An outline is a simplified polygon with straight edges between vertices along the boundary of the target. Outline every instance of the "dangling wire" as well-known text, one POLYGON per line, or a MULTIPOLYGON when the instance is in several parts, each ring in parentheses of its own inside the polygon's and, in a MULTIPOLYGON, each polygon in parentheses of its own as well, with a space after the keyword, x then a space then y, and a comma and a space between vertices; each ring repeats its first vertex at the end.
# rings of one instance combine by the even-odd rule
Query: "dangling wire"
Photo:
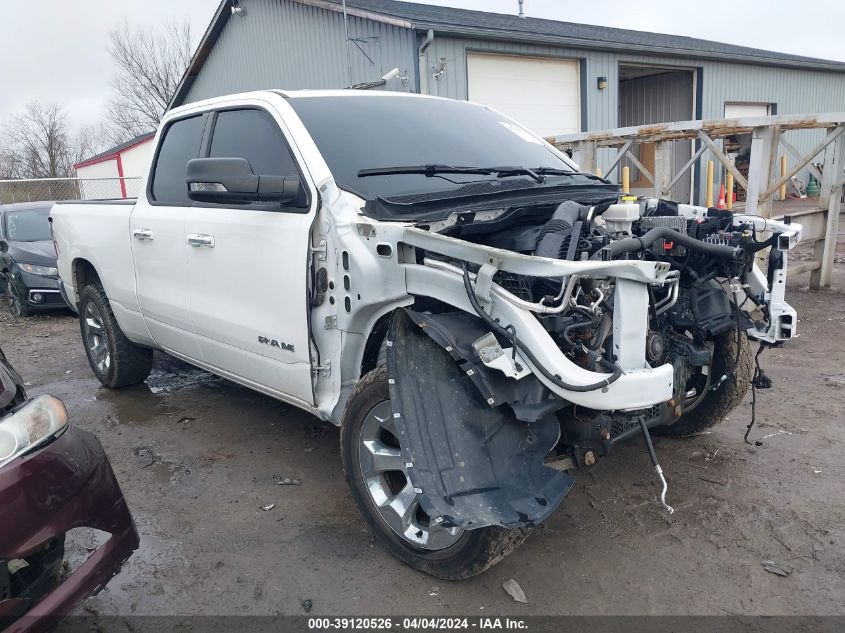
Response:
MULTIPOLYGON (((743 440, 749 445, 753 444, 747 439, 756 421, 756 388, 765 389, 771 388, 772 384, 770 379, 760 366, 759 357, 767 345, 762 340, 754 359, 755 365, 754 373, 751 382, 752 392, 751 415, 751 420, 747 427, 743 440)), ((761 440, 756 440, 753 445, 762 446, 761 440)))

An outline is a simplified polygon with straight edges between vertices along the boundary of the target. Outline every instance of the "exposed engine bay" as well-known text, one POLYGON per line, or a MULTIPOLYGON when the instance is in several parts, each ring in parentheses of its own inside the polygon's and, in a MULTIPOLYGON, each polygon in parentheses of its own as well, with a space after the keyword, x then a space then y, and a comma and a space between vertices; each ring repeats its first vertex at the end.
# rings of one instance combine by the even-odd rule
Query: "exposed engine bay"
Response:
POLYGON ((800 225, 654 199, 623 198, 595 206, 574 202, 462 214, 424 226, 428 231, 483 246, 559 262, 582 262, 584 272, 552 276, 520 273, 519 261, 508 266, 493 254, 480 263, 456 255, 431 240, 416 252, 417 262, 461 277, 471 313, 421 299, 405 312, 411 318, 391 324, 388 366, 394 381, 390 397, 411 437, 408 458, 414 463, 413 485, 428 492, 423 503, 429 515, 464 528, 495 524, 513 527, 537 524, 552 512, 573 483, 569 470, 591 466, 619 441, 641 433, 663 486, 662 501, 665 508, 666 485, 648 431, 684 436, 720 421, 743 397, 750 381, 749 339, 776 346, 795 335, 796 312, 784 301, 786 254, 800 239, 800 225), (531 324, 518 325, 492 313, 493 300, 530 312, 568 363, 599 378, 590 384, 574 383, 562 372, 554 372, 531 344, 524 342, 531 324), (672 392, 647 406, 638 406, 629 387, 630 404, 613 396, 613 383, 668 370, 672 392), (596 262, 606 263, 653 262, 661 281, 648 283, 589 267, 596 262), (460 369, 445 386, 441 379, 448 364, 428 367, 425 338, 433 340, 460 369), (754 262, 768 248, 765 275, 754 262), (459 455, 474 467, 455 468, 452 455, 459 455), (425 399, 436 392, 437 412, 425 399), (513 426, 523 429, 512 438, 513 426))

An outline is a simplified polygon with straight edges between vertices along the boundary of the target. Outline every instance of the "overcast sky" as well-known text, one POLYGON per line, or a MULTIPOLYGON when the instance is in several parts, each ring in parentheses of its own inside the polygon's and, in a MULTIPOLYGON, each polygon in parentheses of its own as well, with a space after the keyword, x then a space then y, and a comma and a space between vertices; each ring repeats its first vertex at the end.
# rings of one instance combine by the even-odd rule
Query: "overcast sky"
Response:
MULTIPOLYGON (((104 119, 113 68, 107 52, 109 31, 125 19, 137 26, 153 25, 175 18, 188 17, 197 43, 217 7, 218 0, 19 0, 4 2, 0 16, 0 126, 32 99, 62 104, 74 127, 95 124, 104 119)), ((616 0, 525 0, 525 11, 528 16, 692 36, 790 53, 845 61, 845 41, 842 31, 845 20, 845 3, 840 0, 814 0, 805 4, 784 0, 712 0, 694 3, 681 0, 624 1, 616 0)), ((439 0, 427 3, 516 14, 518 0, 439 0)))

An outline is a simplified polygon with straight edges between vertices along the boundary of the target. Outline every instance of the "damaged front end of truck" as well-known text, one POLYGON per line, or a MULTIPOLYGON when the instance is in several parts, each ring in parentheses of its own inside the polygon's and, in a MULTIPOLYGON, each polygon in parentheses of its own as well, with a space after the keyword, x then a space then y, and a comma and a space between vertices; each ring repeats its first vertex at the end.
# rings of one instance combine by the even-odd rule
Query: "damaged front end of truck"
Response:
POLYGON ((572 487, 578 469, 593 465, 619 442, 641 435, 663 486, 660 498, 668 511, 666 483, 650 435, 687 436, 720 422, 743 399, 752 379, 751 341, 777 346, 795 335, 796 313, 784 300, 787 254, 800 241, 800 225, 663 200, 622 196, 617 185, 580 169, 569 158, 505 115, 475 104, 425 97, 326 94, 288 99, 325 159, 326 175, 319 185, 322 206, 312 230, 311 331, 315 412, 341 426, 341 448, 347 481, 361 513, 391 552, 414 567, 442 578, 464 578, 481 572, 513 549, 530 529, 555 511, 572 487), (413 129, 413 144, 395 141, 413 129))
POLYGON ((775 346, 795 335, 796 314, 783 298, 787 253, 799 240, 801 226, 644 198, 590 206, 570 201, 556 206, 544 222, 508 221, 501 216, 479 222, 472 219, 405 228, 401 247, 407 289, 415 304, 392 312, 385 345, 393 422, 406 476, 425 515, 441 527, 469 530, 490 526, 525 529, 544 521, 560 504, 573 485, 574 472, 608 454, 616 443, 641 434, 663 485, 661 500, 666 510, 666 484, 649 434, 688 435, 720 421, 745 395, 751 376, 750 338, 775 346), (755 265, 755 256, 769 248, 766 275, 755 265))

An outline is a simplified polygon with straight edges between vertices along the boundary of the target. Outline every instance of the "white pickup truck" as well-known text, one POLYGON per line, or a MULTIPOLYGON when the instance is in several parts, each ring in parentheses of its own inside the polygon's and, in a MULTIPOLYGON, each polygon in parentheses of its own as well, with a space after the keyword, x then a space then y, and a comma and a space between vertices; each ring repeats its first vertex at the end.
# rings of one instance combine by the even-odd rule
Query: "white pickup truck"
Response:
POLYGON ((562 502, 578 469, 591 466, 618 442, 642 434, 666 494, 666 484, 650 440, 650 432, 681 437, 721 421, 745 394, 753 374, 749 339, 776 346, 795 335, 796 313, 784 300, 787 252, 799 241, 801 226, 666 201, 620 197, 617 186, 578 169, 570 159, 510 118, 477 104, 421 96, 357 91, 286 92, 270 90, 200 101, 168 112, 157 134, 155 154, 137 200, 56 203, 51 214, 63 294, 79 313, 82 336, 92 369, 104 386, 116 388, 145 380, 156 348, 340 425, 344 470, 356 503, 382 543, 408 564, 442 578, 464 578, 481 572, 513 549, 562 502), (769 251, 766 274, 753 263, 765 248, 769 251))

